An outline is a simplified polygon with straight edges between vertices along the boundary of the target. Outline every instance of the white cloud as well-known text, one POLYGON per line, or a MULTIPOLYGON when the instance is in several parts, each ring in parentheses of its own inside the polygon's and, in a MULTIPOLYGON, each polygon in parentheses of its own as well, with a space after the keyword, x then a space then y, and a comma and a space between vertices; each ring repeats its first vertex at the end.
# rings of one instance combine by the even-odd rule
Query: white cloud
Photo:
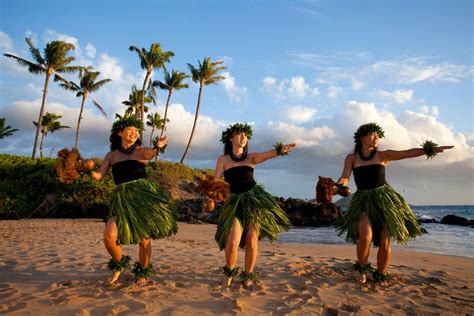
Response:
POLYGON ((295 98, 300 99, 308 97, 313 97, 318 96, 320 92, 318 87, 311 87, 307 84, 302 76, 295 76, 289 79, 285 79, 279 82, 273 77, 266 77, 262 80, 262 84, 265 91, 272 94, 278 98, 295 98))
POLYGON ((430 114, 434 116, 438 116, 439 114, 439 108, 437 106, 433 106, 429 107, 429 106, 425 104, 421 106, 420 107, 420 111, 424 114, 430 114))
POLYGON ((0 32, 0 49, 2 53, 13 53, 13 40, 5 33, 1 31, 0 32))
POLYGON ((333 99, 337 98, 339 95, 343 93, 343 89, 341 87, 334 85, 330 85, 328 88, 328 92, 327 94, 328 98, 333 99))
POLYGON ((113 80, 123 80, 123 77, 124 73, 123 69, 119 64, 119 63, 118 59, 110 56, 108 54, 102 53, 100 56, 99 65, 98 63, 97 68, 105 78, 109 78, 113 80))
POLYGON ((86 56, 90 58, 95 58, 97 50, 96 52, 96 50, 94 46, 90 43, 89 42, 86 46, 86 56))
POLYGON ((378 95, 387 99, 393 100, 395 102, 399 104, 403 104, 408 102, 411 101, 413 96, 414 92, 413 90, 408 90, 400 89, 392 92, 381 90, 380 89, 377 93, 378 95))
POLYGON ((306 83, 304 78, 301 76, 291 77, 288 91, 289 95, 296 98, 304 98, 308 96, 316 96, 320 94, 318 89, 317 87, 313 88, 310 88, 308 84, 306 83))
POLYGON ((408 58, 383 61, 378 61, 371 65, 369 69, 374 73, 379 74, 383 74, 399 83, 410 84, 425 81, 429 81, 434 83, 449 82, 458 82, 465 79, 468 79, 473 75, 473 66, 460 65, 447 62, 439 63, 430 63, 430 59, 425 57, 414 57, 412 58, 408 58))
POLYGON ((229 72, 225 72, 221 74, 226 78, 223 81, 224 88, 231 99, 233 101, 239 102, 242 101, 246 100, 247 98, 248 89, 245 87, 240 87, 235 84, 235 79, 229 72))
POLYGON ((352 78, 352 82, 351 86, 352 90, 357 91, 358 91, 364 87, 365 85, 366 87, 366 83, 358 79, 354 78, 352 78))
POLYGON ((296 123, 304 123, 312 121, 315 118, 317 111, 316 109, 300 106, 294 106, 292 107, 288 107, 285 111, 285 117, 296 123))

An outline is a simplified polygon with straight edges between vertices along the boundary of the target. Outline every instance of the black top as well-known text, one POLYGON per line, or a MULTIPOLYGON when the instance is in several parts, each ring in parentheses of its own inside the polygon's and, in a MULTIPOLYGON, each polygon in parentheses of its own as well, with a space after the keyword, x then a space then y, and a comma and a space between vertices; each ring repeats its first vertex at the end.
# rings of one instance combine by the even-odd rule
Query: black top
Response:
POLYGON ((365 165, 353 169, 355 184, 356 182, 357 189, 364 190, 368 190, 383 186, 386 182, 385 177, 385 166, 381 164, 373 164, 369 165, 365 165))
POLYGON ((225 170, 224 174, 224 178, 226 182, 230 184, 230 193, 243 193, 248 191, 253 188, 256 184, 254 177, 254 168, 247 166, 238 166, 225 170))
POLYGON ((147 174, 145 168, 145 164, 142 163, 136 160, 126 160, 122 161, 112 164, 112 172, 115 184, 118 185, 127 182, 143 178, 147 178, 147 174))

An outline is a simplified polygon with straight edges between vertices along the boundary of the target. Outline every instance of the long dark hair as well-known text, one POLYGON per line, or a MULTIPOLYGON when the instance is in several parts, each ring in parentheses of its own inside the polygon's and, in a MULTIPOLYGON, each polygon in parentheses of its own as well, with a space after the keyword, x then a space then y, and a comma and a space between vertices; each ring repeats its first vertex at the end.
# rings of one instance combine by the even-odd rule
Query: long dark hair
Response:
POLYGON ((362 149, 362 143, 360 139, 357 139, 355 142, 354 153, 360 153, 362 149))
MULTIPOLYGON (((120 136, 118 134, 119 131, 114 131, 110 136, 110 150, 112 151, 120 149, 122 146, 122 140, 120 136)), ((133 145, 137 144, 138 147, 142 145, 140 138, 139 137, 133 145)))
MULTIPOLYGON (((228 139, 225 143, 224 148, 224 154, 226 155, 230 155, 230 157, 233 153, 233 149, 232 142, 229 140, 228 139)), ((243 156, 247 156, 248 152, 248 141, 243 150, 243 156)))

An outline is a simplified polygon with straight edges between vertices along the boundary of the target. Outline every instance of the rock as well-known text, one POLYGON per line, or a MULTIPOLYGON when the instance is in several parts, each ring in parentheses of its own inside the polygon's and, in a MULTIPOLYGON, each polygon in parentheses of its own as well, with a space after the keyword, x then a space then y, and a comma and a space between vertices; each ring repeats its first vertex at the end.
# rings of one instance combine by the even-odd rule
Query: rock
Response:
POLYGON ((418 222, 421 223, 438 223, 440 222, 435 219, 419 219, 418 222))
POLYGON ((448 215, 444 216, 440 223, 443 224, 452 225, 469 226, 473 226, 474 224, 474 220, 469 220, 465 218, 450 214, 448 215))

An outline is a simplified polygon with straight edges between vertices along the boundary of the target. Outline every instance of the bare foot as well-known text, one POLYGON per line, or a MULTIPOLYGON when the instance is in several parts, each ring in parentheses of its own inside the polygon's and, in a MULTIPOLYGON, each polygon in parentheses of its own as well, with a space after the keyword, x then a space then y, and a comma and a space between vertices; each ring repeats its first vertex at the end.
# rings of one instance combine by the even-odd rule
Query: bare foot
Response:
POLYGON ((362 274, 359 274, 358 278, 358 282, 362 284, 365 284, 367 280, 366 278, 366 274, 364 273, 360 273, 362 274))
POLYGON ((229 276, 224 276, 224 278, 221 284, 223 286, 226 288, 230 287, 233 279, 233 277, 229 276))
POLYGON ((136 285, 140 286, 144 286, 148 284, 148 280, 146 278, 142 277, 138 279, 135 283, 136 285))
POLYGON ((251 280, 247 280, 242 282, 243 287, 248 290, 253 290, 254 284, 255 283, 251 280))
POLYGON ((122 272, 123 271, 116 271, 112 272, 112 273, 108 279, 108 284, 111 285, 115 284, 119 277, 122 272))

